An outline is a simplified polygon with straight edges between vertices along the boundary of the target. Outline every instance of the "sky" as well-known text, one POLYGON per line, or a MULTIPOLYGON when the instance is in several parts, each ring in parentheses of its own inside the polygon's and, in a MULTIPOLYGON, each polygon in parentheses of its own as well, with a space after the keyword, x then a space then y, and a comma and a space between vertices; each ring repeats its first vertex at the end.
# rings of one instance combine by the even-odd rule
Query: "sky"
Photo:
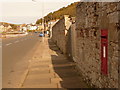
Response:
POLYGON ((80 1, 78 0, 32 0, 34 1, 30 0, 0 0, 0 22, 5 22, 17 24, 24 24, 35 23, 37 20, 38 19, 48 14, 49 13, 57 10, 74 2, 80 1))

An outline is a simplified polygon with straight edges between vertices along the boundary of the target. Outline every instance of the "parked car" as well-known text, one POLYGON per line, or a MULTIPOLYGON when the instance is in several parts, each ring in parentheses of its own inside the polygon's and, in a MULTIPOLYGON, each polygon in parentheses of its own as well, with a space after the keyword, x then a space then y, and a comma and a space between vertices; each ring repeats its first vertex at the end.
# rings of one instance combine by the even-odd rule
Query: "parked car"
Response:
POLYGON ((44 37, 44 36, 43 32, 40 32, 39 37, 44 37))

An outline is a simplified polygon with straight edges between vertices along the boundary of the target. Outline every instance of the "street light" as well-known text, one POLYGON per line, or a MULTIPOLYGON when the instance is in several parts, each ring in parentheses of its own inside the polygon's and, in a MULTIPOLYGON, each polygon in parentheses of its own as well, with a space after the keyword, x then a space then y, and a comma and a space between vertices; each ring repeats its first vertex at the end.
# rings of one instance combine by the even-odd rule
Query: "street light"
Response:
MULTIPOLYGON (((45 31, 45 25, 44 12, 44 0, 43 0, 42 9, 43 7, 42 12, 42 24, 44 32, 43 30, 44 33, 45 31)), ((37 2, 37 0, 32 0, 33 2, 37 2)))

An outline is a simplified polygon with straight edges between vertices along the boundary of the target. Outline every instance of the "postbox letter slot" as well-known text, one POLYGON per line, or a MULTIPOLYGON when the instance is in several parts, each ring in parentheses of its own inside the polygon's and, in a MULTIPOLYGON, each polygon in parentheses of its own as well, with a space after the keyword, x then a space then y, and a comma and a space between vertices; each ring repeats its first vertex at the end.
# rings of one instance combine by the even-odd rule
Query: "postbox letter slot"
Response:
POLYGON ((101 38, 108 38, 105 36, 101 36, 101 38))
POLYGON ((105 59, 106 55, 106 49, 104 45, 103 50, 103 56, 105 59))

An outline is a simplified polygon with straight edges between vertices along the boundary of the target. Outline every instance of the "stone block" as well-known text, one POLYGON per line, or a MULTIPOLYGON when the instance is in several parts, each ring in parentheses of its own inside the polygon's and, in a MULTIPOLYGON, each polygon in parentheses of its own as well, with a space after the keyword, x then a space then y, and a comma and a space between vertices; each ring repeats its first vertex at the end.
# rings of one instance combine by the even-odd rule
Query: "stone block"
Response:
POLYGON ((117 9, 117 4, 118 3, 114 2, 107 5, 107 13, 111 13, 116 11, 117 9))
POLYGON ((118 17, 119 13, 118 11, 115 12, 111 12, 113 13, 108 14, 109 23, 118 23, 119 21, 118 22, 119 18, 118 20, 119 16, 118 17))

